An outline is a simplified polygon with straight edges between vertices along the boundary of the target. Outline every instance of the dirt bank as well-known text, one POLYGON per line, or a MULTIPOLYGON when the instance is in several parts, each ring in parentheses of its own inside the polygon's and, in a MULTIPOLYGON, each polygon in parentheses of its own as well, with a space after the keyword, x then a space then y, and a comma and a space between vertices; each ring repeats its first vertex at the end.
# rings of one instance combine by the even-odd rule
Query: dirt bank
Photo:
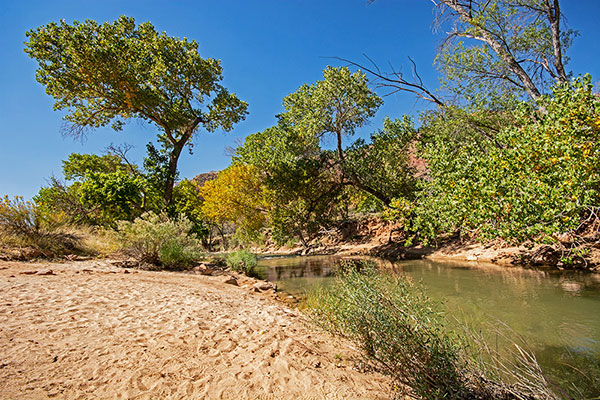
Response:
POLYGON ((442 240, 435 246, 406 246, 400 225, 384 221, 380 217, 372 216, 347 222, 338 228, 327 232, 323 232, 315 239, 311 241, 308 249, 298 246, 290 248, 281 248, 274 245, 253 249, 256 253, 289 255, 294 254, 314 254, 365 255, 393 259, 423 259, 446 260, 493 263, 503 265, 549 266, 563 269, 586 269, 592 271, 600 271, 600 249, 593 247, 586 249, 585 257, 579 257, 576 252, 570 252, 555 246, 536 244, 517 246, 511 246, 499 240, 494 242, 486 243, 451 238, 442 240), (571 264, 565 262, 570 256, 571 264))
POLYGON ((36 399, 53 398, 84 399, 95 398, 148 399, 376 399, 389 397, 389 380, 377 374, 357 371, 352 358, 355 354, 347 343, 339 341, 310 325, 301 313, 275 300, 270 292, 258 293, 253 290, 251 281, 238 280, 239 287, 223 282, 227 278, 167 272, 134 271, 118 268, 105 261, 85 261, 59 264, 0 262, 0 399, 36 399))

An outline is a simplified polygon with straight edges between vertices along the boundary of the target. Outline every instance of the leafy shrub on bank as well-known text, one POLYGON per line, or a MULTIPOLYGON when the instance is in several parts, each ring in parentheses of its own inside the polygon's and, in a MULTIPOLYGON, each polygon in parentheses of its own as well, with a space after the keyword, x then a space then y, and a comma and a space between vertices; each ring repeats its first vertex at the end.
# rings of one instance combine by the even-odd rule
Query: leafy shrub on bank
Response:
MULTIPOLYGON (((430 179, 423 181, 416 211, 415 230, 432 239, 441 233, 458 231, 485 239, 502 238, 512 242, 555 238, 566 233, 575 238, 596 222, 600 203, 598 184, 600 180, 600 140, 600 97, 594 94, 590 75, 553 87, 553 96, 540 97, 535 107, 525 102, 512 111, 485 111, 470 112, 447 109, 431 113, 425 120, 421 131, 423 140, 421 146, 428 164, 430 179)), ((594 234, 599 234, 596 226, 594 234)))
POLYGON ((355 342, 366 357, 377 368, 392 378, 403 395, 408 395, 414 398, 436 399, 557 399, 544 383, 510 385, 502 382, 497 375, 486 374, 486 369, 479 359, 473 357, 462 338, 452 333, 440 308, 429 299, 420 287, 402 277, 379 273, 374 265, 362 261, 341 264, 338 278, 332 286, 320 289, 308 296, 307 305, 315 321, 324 328, 355 342))
POLYGON ((257 264, 257 256, 250 252, 246 250, 239 250, 229 254, 228 253, 225 259, 226 265, 234 271, 243 273, 249 276, 253 275, 255 272, 255 268, 257 264))
POLYGON ((157 215, 149 211, 132 222, 124 221, 118 221, 118 231, 117 236, 122 250, 134 257, 140 261, 172 269, 180 269, 189 267, 203 255, 200 249, 200 244, 197 239, 190 235, 193 225, 185 216, 181 216, 176 219, 170 219, 165 215, 157 215))

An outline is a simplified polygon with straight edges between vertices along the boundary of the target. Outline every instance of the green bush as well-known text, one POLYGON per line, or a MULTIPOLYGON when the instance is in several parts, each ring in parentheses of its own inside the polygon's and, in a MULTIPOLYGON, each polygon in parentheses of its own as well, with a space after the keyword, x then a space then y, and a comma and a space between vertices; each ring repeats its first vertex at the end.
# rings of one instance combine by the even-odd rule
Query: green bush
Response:
MULTIPOLYGON (((310 294, 307 300, 307 306, 315 321, 323 327, 356 343, 368 360, 378 369, 392 378, 402 395, 426 399, 556 399, 549 390, 542 391, 545 386, 539 382, 532 388, 518 381, 518 385, 504 383, 496 375, 488 373, 479 358, 473 356, 464 339, 453 332, 448 325, 442 310, 425 295, 421 287, 401 277, 377 272, 375 265, 364 262, 341 263, 339 276, 331 286, 320 289, 310 294)), ((478 355, 481 349, 472 352, 478 355)))
POLYGON ((257 256, 246 250, 239 250, 232 253, 226 255, 225 261, 227 266, 236 272, 240 272, 250 276, 255 273, 255 268, 257 264, 257 256))
POLYGON ((590 75, 567 84, 561 84, 553 88, 553 95, 540 98, 535 106, 524 103, 514 110, 499 112, 487 110, 472 112, 449 109, 433 112, 423 122, 421 147, 429 167, 429 179, 422 181, 416 210, 415 227, 422 235, 432 238, 441 233, 458 231, 483 239, 501 238, 513 242, 552 240, 568 232, 573 239, 594 224, 600 204, 598 185, 600 178, 600 143, 597 139, 600 132, 600 98, 594 94, 590 75))
POLYGON ((199 241, 189 234, 193 225, 185 216, 170 220, 166 215, 159 215, 149 212, 137 218, 133 222, 123 221, 118 221, 118 240, 122 250, 134 257, 140 261, 167 268, 178 269, 190 267, 194 262, 202 257, 199 241))

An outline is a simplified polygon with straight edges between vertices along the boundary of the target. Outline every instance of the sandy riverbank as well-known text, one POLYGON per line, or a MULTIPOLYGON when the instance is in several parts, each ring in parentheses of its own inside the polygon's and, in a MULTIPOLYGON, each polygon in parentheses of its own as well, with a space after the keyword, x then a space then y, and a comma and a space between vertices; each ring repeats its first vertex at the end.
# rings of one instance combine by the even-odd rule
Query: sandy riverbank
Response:
POLYGON ((271 294, 252 292, 252 283, 240 279, 240 286, 223 283, 224 278, 171 272, 127 271, 102 261, 88 261, 57 264, 39 263, 0 262, 0 399, 38 399, 51 398, 88 399, 92 398, 149 399, 368 399, 389 398, 389 380, 377 374, 355 371, 351 347, 312 326, 301 313, 275 300, 271 294), (50 268, 55 275, 25 274, 50 268))

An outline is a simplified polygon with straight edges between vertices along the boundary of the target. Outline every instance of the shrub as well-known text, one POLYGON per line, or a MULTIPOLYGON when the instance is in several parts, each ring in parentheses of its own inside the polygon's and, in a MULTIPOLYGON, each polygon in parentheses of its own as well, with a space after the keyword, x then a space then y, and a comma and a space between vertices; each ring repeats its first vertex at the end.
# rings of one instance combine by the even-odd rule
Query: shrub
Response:
POLYGON ((253 275, 255 272, 255 268, 257 264, 257 256, 246 250, 239 250, 234 252, 227 255, 225 259, 226 265, 234 271, 243 273, 249 276, 253 275))
POLYGON ((149 212, 137 218, 133 222, 123 221, 118 221, 118 240, 122 250, 141 261, 164 267, 177 269, 188 267, 196 260, 202 257, 198 240, 189 235, 193 224, 184 216, 174 219, 170 219, 165 215, 159 215, 149 212))
POLYGON ((425 295, 422 288, 398 276, 378 273, 374 265, 363 262, 341 264, 339 276, 331 286, 319 289, 308 296, 307 305, 314 319, 319 325, 356 343, 365 356, 378 369, 392 378, 403 395, 426 399, 552 399, 557 398, 549 390, 539 393, 545 386, 538 382, 534 388, 524 385, 511 385, 503 383, 497 376, 490 377, 480 359, 472 358, 470 349, 465 345, 466 341, 454 333, 448 326, 443 311, 425 295))
POLYGON ((13 200, 6 196, 0 202, 0 242, 4 245, 10 247, 21 247, 29 248, 34 256, 54 257, 67 254, 90 252, 82 245, 80 235, 66 226, 60 214, 48 214, 39 209, 36 205, 17 196, 13 200))
POLYGON ((159 249, 159 258, 162 265, 169 267, 185 267, 190 265, 201 257, 201 254, 195 246, 191 247, 186 245, 180 241, 176 240, 168 240, 159 249))
POLYGON ((590 75, 567 84, 560 84, 553 88, 553 97, 545 96, 539 99, 535 108, 528 104, 523 104, 509 112, 487 112, 472 113, 444 110, 429 114, 421 130, 423 141, 421 145, 429 168, 429 179, 422 181, 416 210, 415 227, 422 235, 433 238, 438 234, 457 230, 485 239, 502 238, 513 243, 529 240, 550 240, 566 233, 575 238, 596 222, 600 201, 598 182, 600 178, 600 143, 597 139, 600 132, 600 98, 594 94, 590 75), (482 127, 490 127, 487 136, 481 134, 482 127), (476 125, 472 122, 476 117, 481 119, 476 125))

